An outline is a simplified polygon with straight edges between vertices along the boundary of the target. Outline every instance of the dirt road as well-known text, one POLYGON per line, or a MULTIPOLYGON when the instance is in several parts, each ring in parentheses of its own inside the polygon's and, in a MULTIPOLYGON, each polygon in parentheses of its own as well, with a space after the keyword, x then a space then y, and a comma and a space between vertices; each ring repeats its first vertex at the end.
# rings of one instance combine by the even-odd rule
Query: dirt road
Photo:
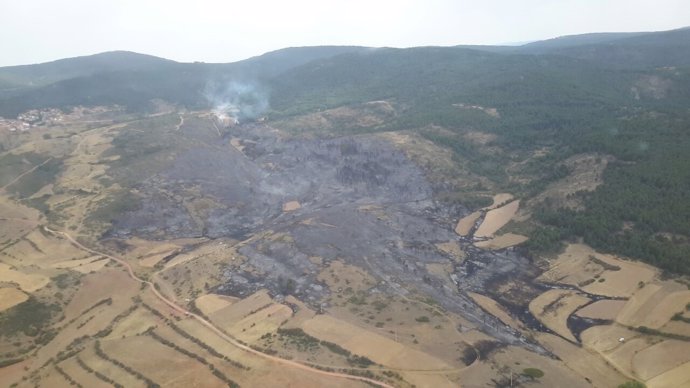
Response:
POLYGON ((25 176, 31 173, 37 169, 44 165, 53 159, 54 158, 50 157, 43 162, 22 173, 13 179, 13 180, 1 187, 0 186, 0 191, 4 191, 5 189, 18 181, 25 176))
POLYGON ((342 378, 370 383, 380 387, 389 388, 393 387, 377 380, 335 372, 330 372, 314 368, 304 364, 274 356, 261 352, 241 343, 229 336, 202 317, 176 304, 161 294, 156 288, 152 282, 137 277, 129 263, 124 260, 114 256, 88 248, 77 241, 69 233, 54 230, 44 225, 44 228, 47 232, 60 235, 67 239, 78 248, 90 253, 106 257, 124 266, 127 270, 130 277, 137 282, 148 285, 151 291, 163 302, 175 310, 198 321, 222 338, 233 345, 245 351, 271 361, 306 371, 326 376, 338 378, 342 378))

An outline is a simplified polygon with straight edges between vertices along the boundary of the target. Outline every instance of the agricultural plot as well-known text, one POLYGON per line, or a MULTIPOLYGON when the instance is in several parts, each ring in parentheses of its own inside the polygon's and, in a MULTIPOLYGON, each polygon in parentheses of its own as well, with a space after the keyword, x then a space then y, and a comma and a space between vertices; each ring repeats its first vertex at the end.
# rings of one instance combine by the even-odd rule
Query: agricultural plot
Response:
POLYGON ((568 290, 549 290, 539 296, 530 302, 529 307, 530 312, 547 327, 568 340, 572 342, 577 342, 577 340, 571 332, 567 325, 567 321, 569 316, 580 307, 588 303, 590 299, 578 293, 568 290))
POLYGON ((0 312, 6 310, 27 300, 28 300, 28 295, 20 290, 15 288, 5 287, 0 289, 0 312))
POLYGON ((520 200, 514 200, 506 205, 487 211, 487 212, 483 221, 476 231, 474 236, 478 238, 487 238, 492 236, 500 229, 508 223, 516 214, 519 208, 520 200))

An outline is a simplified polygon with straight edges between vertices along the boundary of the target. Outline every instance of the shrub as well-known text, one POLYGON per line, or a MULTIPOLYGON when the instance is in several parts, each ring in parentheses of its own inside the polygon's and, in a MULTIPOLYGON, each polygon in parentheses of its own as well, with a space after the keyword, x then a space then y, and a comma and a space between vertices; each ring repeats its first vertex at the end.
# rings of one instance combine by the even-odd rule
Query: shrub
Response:
POLYGON ((619 385, 618 388, 646 388, 646 385, 637 381, 629 381, 625 383, 619 385))
POLYGON ((535 368, 525 368, 522 373, 522 375, 529 377, 533 379, 538 378, 540 378, 544 376, 544 372, 542 370, 535 368))

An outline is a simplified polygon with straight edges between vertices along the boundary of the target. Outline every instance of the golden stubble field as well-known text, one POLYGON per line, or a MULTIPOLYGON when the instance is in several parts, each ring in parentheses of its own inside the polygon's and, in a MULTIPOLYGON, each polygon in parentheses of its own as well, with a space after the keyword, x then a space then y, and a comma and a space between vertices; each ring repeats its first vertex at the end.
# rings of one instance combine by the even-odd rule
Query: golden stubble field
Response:
MULTIPOLYGON (((673 280, 663 280, 658 270, 648 265, 597 252, 584 244, 569 244, 540 277, 540 281, 568 286, 606 298, 589 304, 588 295, 572 290, 549 290, 530 303, 530 309, 535 316, 561 337, 540 335, 543 343, 563 359, 566 364, 575 370, 586 368, 593 363, 600 363, 614 369, 620 376, 644 382, 649 388, 690 386, 690 327, 690 323, 676 317, 683 317, 690 304, 690 291, 686 284, 673 280), (574 337, 565 323, 571 314, 587 318, 602 320, 600 324, 585 330, 581 333, 581 349, 572 354, 582 354, 577 357, 569 353, 568 348, 574 350, 574 337)), ((599 377, 603 383, 605 373, 601 373, 599 377)))

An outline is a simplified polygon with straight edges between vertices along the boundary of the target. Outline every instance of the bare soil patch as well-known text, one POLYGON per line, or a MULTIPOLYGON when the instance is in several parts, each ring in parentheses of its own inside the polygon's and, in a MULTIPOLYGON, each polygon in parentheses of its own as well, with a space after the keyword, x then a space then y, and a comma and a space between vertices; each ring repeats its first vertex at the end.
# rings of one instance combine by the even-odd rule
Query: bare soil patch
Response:
POLYGON ((0 312, 8 309, 24 302, 28 299, 28 295, 18 289, 14 288, 0 288, 0 312))
POLYGON ((284 203, 282 208, 283 210, 283 212, 289 212, 297 210, 301 208, 301 206, 299 202, 297 201, 290 201, 285 203, 284 203))

